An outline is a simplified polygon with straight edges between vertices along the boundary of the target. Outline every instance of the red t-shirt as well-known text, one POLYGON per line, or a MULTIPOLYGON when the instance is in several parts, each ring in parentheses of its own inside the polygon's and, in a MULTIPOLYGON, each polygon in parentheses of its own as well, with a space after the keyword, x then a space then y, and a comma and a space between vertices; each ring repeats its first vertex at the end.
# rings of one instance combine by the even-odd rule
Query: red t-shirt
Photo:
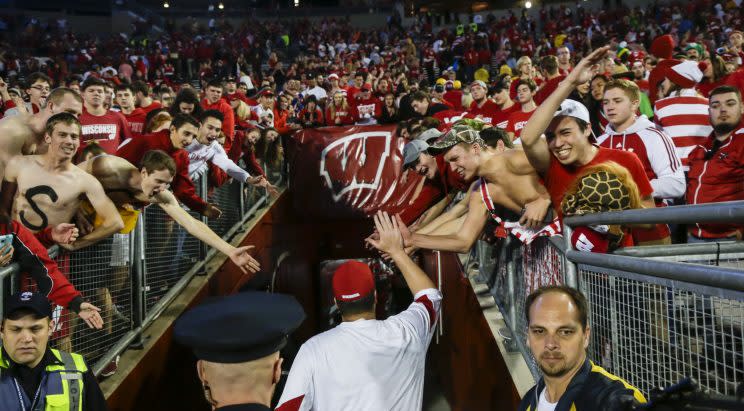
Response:
POLYGON ((129 114, 122 112, 121 113, 125 118, 130 131, 132 136, 139 136, 143 135, 145 127, 146 117, 146 112, 140 108, 137 108, 129 114))
POLYGON ((531 116, 535 110, 524 112, 520 109, 520 110, 514 112, 509 116, 508 123, 506 127, 506 131, 514 133, 514 139, 519 138, 522 130, 531 116))
POLYGON ((80 119, 82 129, 80 151, 84 148, 89 141, 97 141, 100 146, 109 154, 115 154, 120 143, 132 137, 125 117, 121 113, 108 110, 103 116, 95 116, 91 114, 84 109, 80 119))
POLYGON ((535 103, 539 105, 546 100, 549 95, 553 93, 559 84, 565 78, 564 74, 557 77, 546 81, 540 89, 536 94, 534 98, 535 103))
POLYGON ((640 196, 645 197, 651 196, 653 191, 642 164, 635 154, 627 151, 598 147, 598 151, 594 158, 586 165, 580 166, 563 165, 551 154, 549 169, 543 176, 545 185, 550 194, 553 206, 558 215, 562 217, 561 203, 564 195, 568 188, 573 182, 586 168, 600 164, 608 161, 612 161, 628 169, 638 187, 640 196))
POLYGON ((162 107, 162 105, 160 102, 153 100, 151 104, 148 106, 144 107, 140 107, 145 113, 146 114, 156 109, 158 109, 162 107))
POLYGON ((479 115, 483 121, 490 124, 497 125, 495 121, 501 116, 502 110, 493 100, 487 99, 480 108, 475 101, 472 102, 468 110, 466 117, 469 118, 477 118, 479 115))

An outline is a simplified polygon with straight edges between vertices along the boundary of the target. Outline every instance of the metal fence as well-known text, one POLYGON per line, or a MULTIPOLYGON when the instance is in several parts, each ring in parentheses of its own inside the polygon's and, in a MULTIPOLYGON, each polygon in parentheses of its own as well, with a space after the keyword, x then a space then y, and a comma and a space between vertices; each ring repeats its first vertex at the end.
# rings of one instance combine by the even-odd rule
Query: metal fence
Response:
MULTIPOLYGON (((544 284, 563 283, 581 288, 589 302, 591 334, 590 358, 611 372, 627 380, 646 394, 656 387, 671 385, 686 376, 694 377, 702 387, 713 393, 732 395, 738 385, 744 382, 744 243, 727 242, 626 248, 609 255, 573 251, 563 237, 539 239, 529 245, 523 245, 512 236, 490 245, 480 242, 473 250, 479 264, 479 280, 488 285, 509 329, 502 333, 507 339, 507 348, 522 353, 534 376, 539 378, 539 370, 527 347, 524 301, 529 292, 544 284)), ((744 220, 744 201, 698 206, 669 207, 662 209, 600 214, 566 219, 564 233, 568 238, 572 226, 599 224, 734 222, 744 220)))
MULTIPOLYGON (((158 205, 147 206, 139 217, 136 228, 128 235, 116 235, 84 249, 72 252, 54 248, 49 251, 62 271, 86 300, 100 308, 104 323, 103 330, 92 330, 74 314, 60 307, 54 309, 55 330, 50 345, 84 355, 96 375, 100 375, 110 362, 129 347, 141 345, 141 333, 185 287, 194 275, 202 273, 205 261, 215 252, 189 234, 177 224, 158 205)), ((223 213, 220 219, 208 220, 191 211, 192 216, 201 220, 227 241, 238 232, 241 225, 267 203, 268 195, 265 190, 245 186, 240 182, 231 181, 208 193, 205 176, 194 180, 199 196, 216 205, 223 213)), ((19 290, 33 290, 36 285, 19 273, 18 263, 0 269, 0 299, 19 290)), ((267 169, 267 175, 276 183, 281 183, 282 169, 267 169)))

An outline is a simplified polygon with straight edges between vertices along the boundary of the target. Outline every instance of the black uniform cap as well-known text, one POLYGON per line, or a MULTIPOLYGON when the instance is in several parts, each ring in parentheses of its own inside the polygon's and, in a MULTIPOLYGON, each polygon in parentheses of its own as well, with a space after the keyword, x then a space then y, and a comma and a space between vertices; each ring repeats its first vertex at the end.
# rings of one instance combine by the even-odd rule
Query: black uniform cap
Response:
POLYGON ((177 320, 174 327, 174 338, 180 343, 192 348, 197 358, 216 363, 236 363, 252 361, 269 355, 282 349, 286 344, 289 334, 301 324, 305 317, 304 311, 295 298, 289 295, 260 292, 245 292, 230 296, 215 298, 188 311, 177 320))

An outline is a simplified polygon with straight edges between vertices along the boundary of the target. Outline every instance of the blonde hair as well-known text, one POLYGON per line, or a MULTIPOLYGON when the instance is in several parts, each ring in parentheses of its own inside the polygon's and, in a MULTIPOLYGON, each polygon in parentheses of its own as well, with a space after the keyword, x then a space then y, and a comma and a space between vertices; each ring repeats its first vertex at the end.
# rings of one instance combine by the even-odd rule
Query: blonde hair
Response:
POLYGON ((620 89, 629 97, 630 101, 640 101, 640 90, 638 86, 635 82, 625 79, 613 79, 606 83, 604 88, 603 95, 610 89, 620 89))
POLYGON ((238 120, 243 121, 249 117, 250 117, 250 108, 244 101, 240 100, 238 100, 238 104, 236 108, 235 109, 235 113, 238 120))
POLYGON ((532 63, 532 61, 530 57, 528 56, 522 56, 517 60, 517 64, 516 66, 518 71, 521 70, 521 66, 527 63, 533 64, 532 63))

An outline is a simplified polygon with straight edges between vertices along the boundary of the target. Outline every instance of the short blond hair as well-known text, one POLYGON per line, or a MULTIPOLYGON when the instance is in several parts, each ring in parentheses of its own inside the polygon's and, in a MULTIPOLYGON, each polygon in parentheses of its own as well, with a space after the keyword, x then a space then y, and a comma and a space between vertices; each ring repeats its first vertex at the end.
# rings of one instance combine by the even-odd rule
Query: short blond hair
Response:
POLYGON ((638 86, 635 82, 625 79, 613 79, 606 83, 604 88, 603 95, 610 89, 620 89, 629 97, 630 101, 640 101, 640 90, 638 86))
POLYGON ((530 57, 528 56, 521 56, 517 61, 517 66, 516 64, 517 70, 521 69, 521 66, 527 63, 533 64, 532 63, 532 61, 530 57))

